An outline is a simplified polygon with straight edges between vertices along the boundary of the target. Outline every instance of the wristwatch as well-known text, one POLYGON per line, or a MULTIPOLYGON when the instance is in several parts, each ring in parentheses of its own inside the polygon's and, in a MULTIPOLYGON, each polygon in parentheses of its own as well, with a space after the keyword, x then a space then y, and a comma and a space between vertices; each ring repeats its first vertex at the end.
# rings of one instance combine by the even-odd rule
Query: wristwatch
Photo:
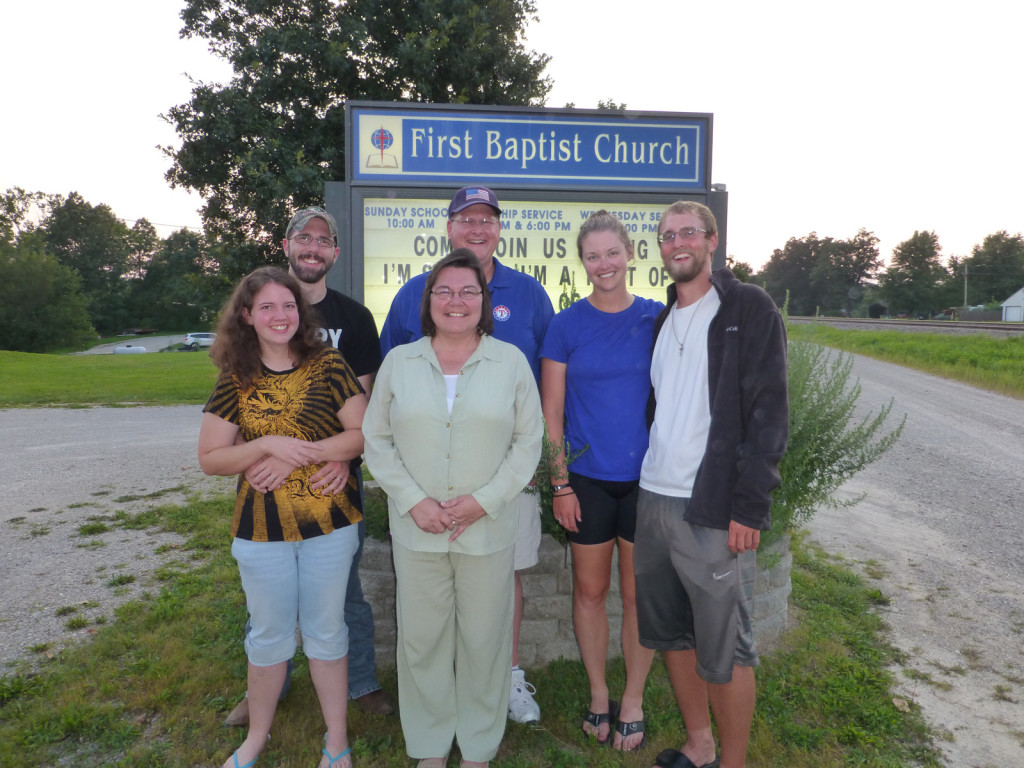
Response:
POLYGON ((552 485, 552 493, 556 493, 567 488, 571 487, 569 483, 564 484, 552 485))

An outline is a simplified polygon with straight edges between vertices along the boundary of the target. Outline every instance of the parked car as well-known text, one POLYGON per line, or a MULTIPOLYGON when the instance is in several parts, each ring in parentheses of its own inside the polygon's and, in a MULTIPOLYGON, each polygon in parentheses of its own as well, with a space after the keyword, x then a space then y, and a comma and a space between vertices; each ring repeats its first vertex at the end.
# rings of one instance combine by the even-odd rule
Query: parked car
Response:
POLYGON ((201 347, 210 347, 217 335, 211 332, 193 332, 186 335, 184 341, 184 346, 190 349, 195 350, 201 347))

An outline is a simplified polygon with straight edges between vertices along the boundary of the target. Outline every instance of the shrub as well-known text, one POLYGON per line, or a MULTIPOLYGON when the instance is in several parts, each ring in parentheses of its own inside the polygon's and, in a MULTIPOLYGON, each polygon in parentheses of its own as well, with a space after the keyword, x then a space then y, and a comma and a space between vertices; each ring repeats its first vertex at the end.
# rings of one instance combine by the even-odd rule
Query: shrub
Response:
POLYGON ((869 412, 858 420, 856 406, 861 390, 858 382, 850 380, 853 358, 845 353, 833 351, 814 343, 791 341, 789 345, 788 372, 790 415, 790 432, 787 450, 780 464, 782 483, 774 492, 771 509, 772 529, 762 539, 762 544, 768 544, 806 523, 822 505, 851 506, 856 500, 838 501, 833 494, 845 482, 881 456, 895 444, 902 432, 906 416, 890 431, 883 430, 895 404, 892 400, 875 414, 869 412))

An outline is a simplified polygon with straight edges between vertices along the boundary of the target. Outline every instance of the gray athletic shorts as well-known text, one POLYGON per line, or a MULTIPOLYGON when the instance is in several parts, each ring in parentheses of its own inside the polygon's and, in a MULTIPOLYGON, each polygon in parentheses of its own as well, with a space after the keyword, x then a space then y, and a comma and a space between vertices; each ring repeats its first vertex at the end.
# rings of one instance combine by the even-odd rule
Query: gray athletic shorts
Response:
POLYGON ((519 571, 536 565, 539 560, 539 550, 542 534, 540 515, 540 495, 523 490, 513 502, 518 505, 519 520, 517 538, 514 553, 514 570, 519 571))
POLYGON ((731 682, 733 666, 758 666, 751 621, 756 564, 755 552, 732 554, 728 548, 728 531, 690 524, 683 517, 690 499, 665 496, 640 488, 634 552, 639 638, 644 647, 660 650, 696 650, 698 675, 707 682, 719 684, 731 682))

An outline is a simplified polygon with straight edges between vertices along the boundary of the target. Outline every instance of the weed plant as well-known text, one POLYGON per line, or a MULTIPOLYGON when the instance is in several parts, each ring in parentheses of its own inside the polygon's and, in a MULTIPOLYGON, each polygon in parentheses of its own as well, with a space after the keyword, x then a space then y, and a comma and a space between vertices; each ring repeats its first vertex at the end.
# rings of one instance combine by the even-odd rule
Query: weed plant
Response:
POLYGON ((812 323, 789 326, 790 339, 811 342, 901 365, 1018 398, 1024 398, 1024 336, 1001 338, 983 334, 962 335, 849 329, 838 329, 822 323, 812 323))
MULTIPOLYGON (((226 496, 118 516, 119 527, 172 529, 188 538, 180 562, 159 569, 153 591, 118 608, 115 621, 92 628, 93 641, 33 660, 42 670, 34 674, 27 665, 0 679, 0 768, 58 765, 72 768, 157 766, 175 768, 220 764, 241 742, 244 732, 221 725, 245 688, 246 660, 240 639, 246 614, 236 566, 229 553, 232 498, 226 496)), ((800 623, 786 637, 782 648, 764 656, 758 675, 760 688, 748 764, 752 768, 784 765, 796 768, 939 766, 919 713, 912 705, 895 706, 887 667, 895 658, 864 585, 856 575, 828 562, 822 552, 803 543, 799 536, 794 539, 793 597, 800 623)), ((541 725, 510 724, 494 768, 621 766, 650 766, 660 749, 678 747, 684 735, 665 667, 657 660, 648 681, 645 708, 649 746, 637 755, 625 755, 590 744, 579 730, 589 697, 586 673, 578 660, 561 660, 530 672, 543 713, 541 725)), ((278 707, 271 742, 259 765, 308 768, 317 762, 323 726, 305 662, 299 653, 291 691, 278 707)), ((399 718, 367 715, 354 706, 349 713, 349 734, 358 767, 409 768, 414 764, 405 754, 399 718)), ((608 681, 615 691, 625 683, 621 659, 609 663, 608 681)), ((394 668, 381 669, 381 681, 392 696, 397 691, 394 668)), ((448 764, 457 766, 457 751, 448 764)))
POLYGON ((816 343, 791 339, 788 352, 789 435, 787 449, 779 467, 781 485, 773 492, 771 510, 772 528, 761 537, 766 546, 807 522, 822 505, 851 505, 858 500, 839 501, 833 495, 844 483, 884 454, 900 437, 906 416, 889 429, 889 420, 894 405, 891 401, 877 412, 857 417, 855 413, 861 390, 859 384, 850 378, 853 360, 849 355, 833 352, 816 343))

